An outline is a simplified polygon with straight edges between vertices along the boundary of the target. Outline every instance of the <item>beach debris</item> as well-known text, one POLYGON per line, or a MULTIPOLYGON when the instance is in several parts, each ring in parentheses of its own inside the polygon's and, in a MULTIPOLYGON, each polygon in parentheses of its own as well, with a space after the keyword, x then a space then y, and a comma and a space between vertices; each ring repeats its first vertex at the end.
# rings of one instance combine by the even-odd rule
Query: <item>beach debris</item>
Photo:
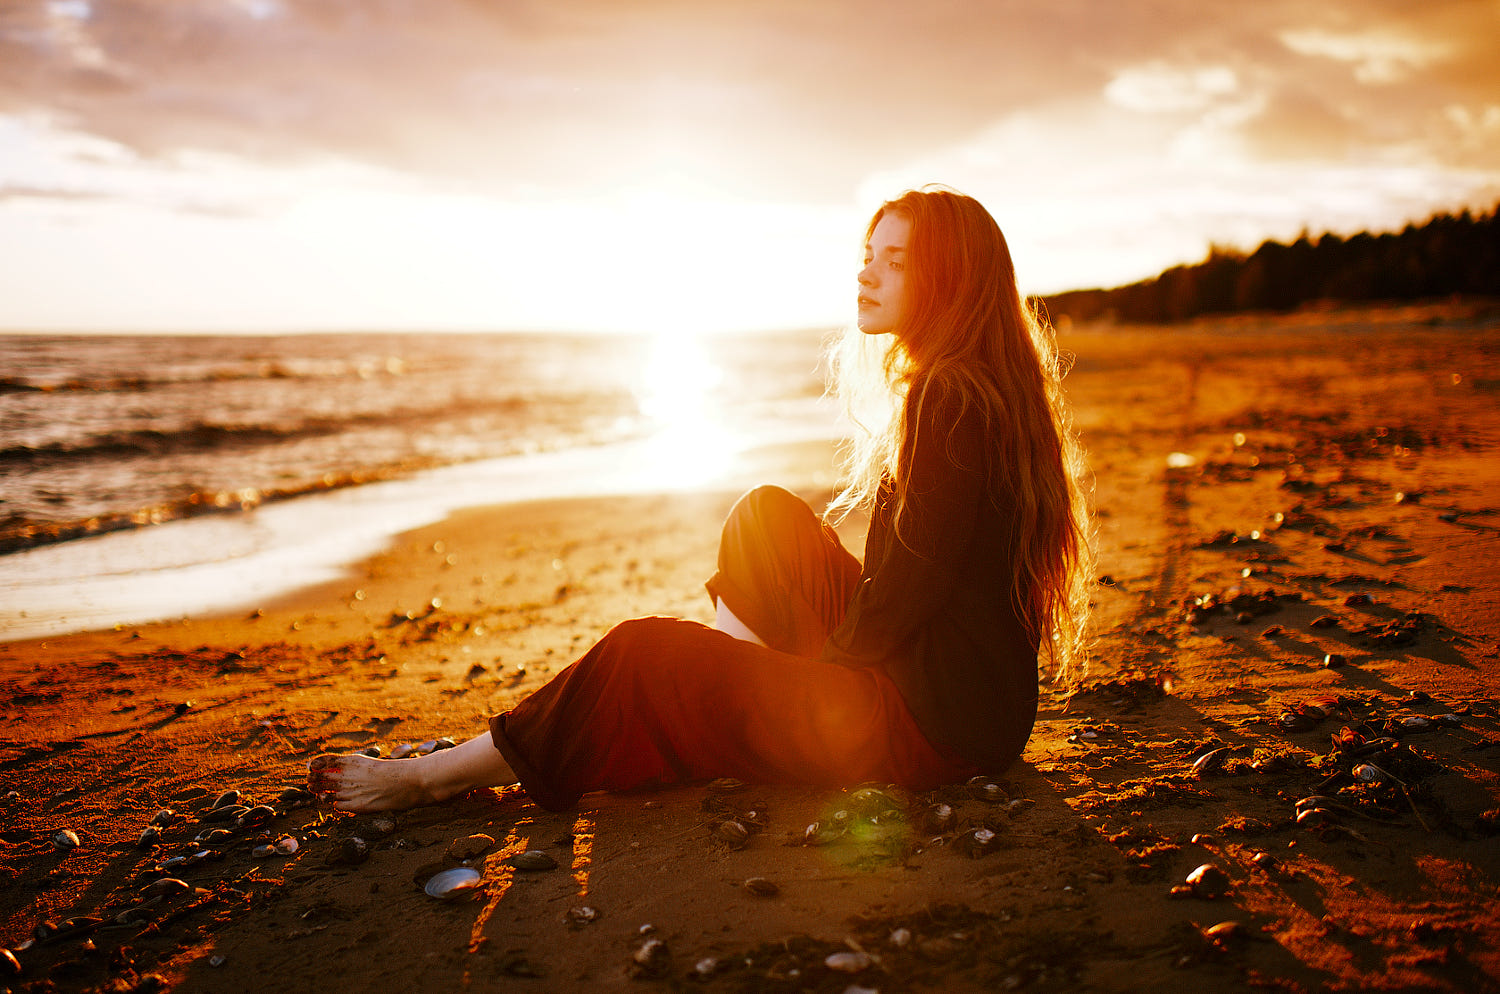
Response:
POLYGON ((310 791, 295 785, 284 789, 278 794, 274 804, 284 811, 288 811, 313 806, 316 802, 316 795, 310 791))
MULTIPOLYGON (((1009 794, 1002 783, 984 775, 980 775, 969 779, 967 786, 970 794, 977 799, 989 803, 1000 803, 1009 800, 1009 794)), ((1086 730, 1079 735, 1085 735, 1091 730, 1086 730)), ((1098 737, 1096 732, 1092 737, 1098 737)))
POLYGON ((1222 950, 1232 944, 1236 944, 1249 937, 1247 928, 1239 921, 1229 920, 1215 924, 1203 930, 1203 937, 1222 950))
POLYGON ((236 829, 255 828, 266 824, 277 816, 275 809, 268 805, 258 805, 248 809, 236 817, 234 821, 236 829))
POLYGON ((480 872, 472 867, 457 867, 436 873, 426 881, 423 890, 428 896, 445 901, 453 901, 478 887, 482 879, 480 872))
POLYGON ((59 850, 68 851, 76 849, 82 844, 76 832, 70 829, 64 829, 56 833, 53 837, 53 844, 59 850))
POLYGON ((598 910, 590 906, 577 906, 567 910, 564 914, 564 919, 568 924, 580 927, 594 922, 599 916, 598 910))
POLYGON ((734 849, 744 848, 748 843, 751 834, 746 825, 734 819, 730 819, 718 823, 713 830, 713 837, 715 841, 734 849))
POLYGON ((1223 772, 1225 762, 1232 752, 1232 747, 1224 746, 1209 751, 1198 757, 1192 764, 1191 771, 1195 777, 1204 778, 1223 772))
POLYGON ((467 861, 490 851, 495 845, 496 840, 491 836, 484 834, 475 834, 462 838, 453 840, 449 845, 446 851, 447 857, 463 861, 467 861))
POLYGON ((370 854, 370 848, 364 839, 357 836, 352 836, 344 839, 329 853, 326 859, 326 864, 331 866, 344 865, 357 865, 366 861, 370 854))
POLYGON ((821 846, 831 844, 843 836, 847 830, 847 822, 841 823, 828 819, 823 819, 809 824, 804 830, 802 844, 810 846, 821 846))
POLYGON ((545 852, 538 850, 528 850, 511 855, 503 860, 503 864, 518 870, 535 872, 555 869, 558 865, 557 860, 545 852))
POLYGON ((670 954, 665 942, 661 938, 651 937, 642 942, 633 952, 630 958, 629 969, 632 976, 647 978, 661 977, 670 970, 670 954))
POLYGON ((1185 883, 1193 896, 1209 900, 1215 899, 1223 895, 1231 883, 1226 873, 1214 863, 1206 863, 1199 866, 1189 873, 1185 879, 1185 883))
POLYGON ((251 809, 247 806, 236 804, 227 804, 227 805, 211 807, 200 816, 199 821, 203 823, 220 823, 233 821, 251 809))
POLYGON ((869 954, 862 951, 842 951, 829 954, 824 960, 824 965, 828 968, 837 972, 853 974, 861 972, 869 968, 873 961, 869 954))
POLYGON ((779 886, 769 879, 757 876, 746 879, 741 886, 749 894, 759 897, 776 897, 780 892, 779 886))
POLYGON ((215 955, 210 957, 208 961, 210 966, 216 968, 223 967, 228 961, 227 957, 223 955, 215 955))
POLYGON ((161 897, 169 898, 183 895, 192 891, 192 886, 180 878, 165 877, 152 882, 141 889, 139 893, 145 899, 161 897))
POLYGON ((988 855, 996 850, 999 846, 998 835, 991 829, 984 827, 977 827, 959 836, 954 843, 958 850, 971 858, 977 859, 988 855))
POLYGON ((924 810, 922 825, 923 831, 928 834, 940 834, 950 831, 954 826, 956 819, 956 814, 954 809, 951 805, 939 802, 931 805, 924 810))
POLYGON ((1376 765, 1368 763, 1362 763, 1355 766, 1351 771, 1351 775, 1359 782, 1377 784, 1387 782, 1399 782, 1394 776, 1376 765))

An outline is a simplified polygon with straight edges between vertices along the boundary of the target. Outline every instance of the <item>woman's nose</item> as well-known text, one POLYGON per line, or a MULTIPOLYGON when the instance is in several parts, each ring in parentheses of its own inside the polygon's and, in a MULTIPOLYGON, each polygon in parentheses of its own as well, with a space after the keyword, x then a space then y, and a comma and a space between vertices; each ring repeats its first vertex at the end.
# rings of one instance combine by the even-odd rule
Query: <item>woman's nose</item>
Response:
POLYGON ((857 279, 860 286, 873 286, 874 282, 872 274, 872 267, 867 264, 859 273, 857 279))

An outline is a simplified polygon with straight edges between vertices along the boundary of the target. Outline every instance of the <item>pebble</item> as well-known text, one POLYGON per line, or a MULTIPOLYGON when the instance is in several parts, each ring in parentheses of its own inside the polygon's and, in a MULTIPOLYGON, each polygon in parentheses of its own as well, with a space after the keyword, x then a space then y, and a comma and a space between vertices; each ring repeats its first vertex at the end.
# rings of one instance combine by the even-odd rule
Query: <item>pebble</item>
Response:
POLYGON ((631 958, 632 971, 638 976, 659 977, 665 974, 670 968, 670 954, 665 942, 659 938, 652 937, 646 940, 636 949, 631 958))
POLYGON ((1323 662, 1324 668, 1338 668, 1346 665, 1348 661, 1345 655, 1338 653, 1330 653, 1325 655, 1323 662))
POLYGON ((825 958, 824 965, 832 970, 845 973, 859 973, 870 967, 872 960, 868 954, 859 951, 835 952, 825 958))
POLYGON ((1228 888, 1230 882, 1228 877, 1221 868, 1211 863, 1205 863, 1194 869, 1185 879, 1186 884, 1191 890, 1194 896, 1211 900, 1223 895, 1228 888))
POLYGON ((780 888, 775 882, 763 877, 751 877, 743 882, 742 887, 749 894, 760 897, 774 897, 780 893, 780 888))
POLYGON ((447 854, 450 858, 467 861, 490 851, 495 845, 495 838, 485 834, 476 834, 463 838, 454 840, 447 848, 447 854))
POLYGON ((60 850, 70 850, 78 848, 81 843, 78 835, 72 830, 65 829, 60 831, 54 835, 53 842, 56 848, 60 850))

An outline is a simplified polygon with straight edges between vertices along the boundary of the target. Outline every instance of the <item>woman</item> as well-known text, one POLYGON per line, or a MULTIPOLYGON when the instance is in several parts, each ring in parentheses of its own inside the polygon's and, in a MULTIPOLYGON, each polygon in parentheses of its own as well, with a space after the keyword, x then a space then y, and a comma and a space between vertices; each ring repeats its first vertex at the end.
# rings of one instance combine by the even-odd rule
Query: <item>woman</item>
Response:
POLYGON ((885 412, 850 454, 847 485, 828 510, 833 518, 866 507, 871 515, 862 567, 807 505, 784 489, 765 487, 741 497, 725 524, 717 571, 707 586, 718 612, 715 628, 677 619, 647 618, 620 624, 570 667, 467 743, 417 759, 388 761, 359 756, 319 756, 309 766, 310 787, 348 811, 376 811, 437 802, 474 788, 519 783, 541 807, 566 810, 585 792, 728 776, 750 781, 845 785, 873 779, 923 790, 982 771, 1000 772, 1019 756, 1035 722, 1038 646, 1046 641, 1059 671, 1078 657, 1085 601, 1080 584, 1088 554, 1078 452, 1066 425, 1053 343, 1020 298, 1005 237, 977 200, 932 187, 883 204, 867 228, 865 266, 859 275, 858 326, 847 336, 836 366, 840 391, 855 410, 874 397, 885 412))

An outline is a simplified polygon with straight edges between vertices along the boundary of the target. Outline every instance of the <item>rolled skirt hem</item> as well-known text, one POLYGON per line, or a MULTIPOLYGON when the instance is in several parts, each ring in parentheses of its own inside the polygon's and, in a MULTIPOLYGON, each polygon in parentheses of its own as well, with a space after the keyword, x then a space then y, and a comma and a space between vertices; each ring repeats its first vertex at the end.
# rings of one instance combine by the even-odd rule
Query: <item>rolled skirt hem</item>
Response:
POLYGON ((555 789, 515 747, 505 733, 505 722, 509 712, 491 716, 489 724, 492 742, 517 778, 517 782, 535 803, 546 810, 557 812, 565 811, 574 807, 582 795, 555 789))

